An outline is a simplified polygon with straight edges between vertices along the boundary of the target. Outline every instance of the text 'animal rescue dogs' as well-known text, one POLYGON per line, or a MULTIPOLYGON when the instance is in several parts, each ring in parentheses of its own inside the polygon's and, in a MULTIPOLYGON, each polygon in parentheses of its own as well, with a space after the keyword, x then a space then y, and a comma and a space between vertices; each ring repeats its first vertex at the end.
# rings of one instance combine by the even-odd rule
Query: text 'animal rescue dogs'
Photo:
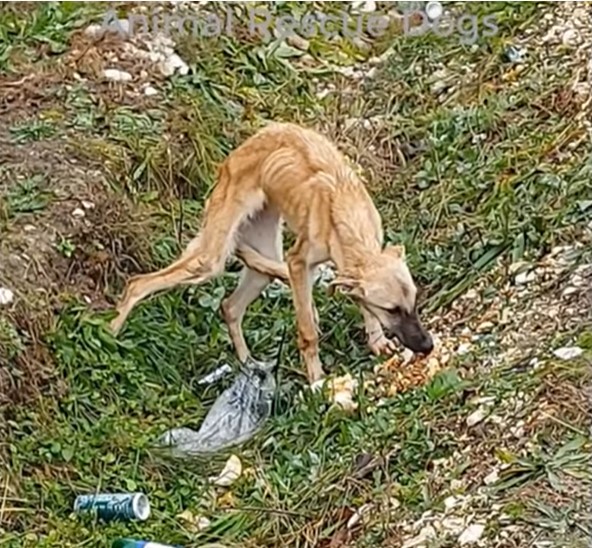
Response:
POLYGON ((370 348, 375 354, 390 353, 395 349, 392 338, 397 337, 404 346, 417 353, 429 354, 433 347, 432 338, 420 322, 416 307, 416 287, 405 261, 404 247, 395 245, 383 247, 383 230, 380 216, 366 188, 335 145, 314 130, 287 123, 271 123, 248 139, 231 153, 219 168, 218 180, 206 205, 200 232, 188 245, 180 258, 164 269, 131 278, 117 307, 118 316, 110 324, 114 332, 119 331, 133 307, 150 294, 181 284, 201 284, 223 273, 227 259, 234 253, 245 265, 237 288, 222 304, 222 311, 239 361, 245 362, 250 355, 242 332, 242 320, 247 308, 275 277, 291 284, 298 330, 298 345, 311 385, 324 376, 318 348, 317 315, 312 296, 313 275, 316 266, 331 260, 337 268, 337 276, 331 285, 352 297, 360 307, 370 348), (297 239, 283 260, 282 226, 284 222, 297 239))

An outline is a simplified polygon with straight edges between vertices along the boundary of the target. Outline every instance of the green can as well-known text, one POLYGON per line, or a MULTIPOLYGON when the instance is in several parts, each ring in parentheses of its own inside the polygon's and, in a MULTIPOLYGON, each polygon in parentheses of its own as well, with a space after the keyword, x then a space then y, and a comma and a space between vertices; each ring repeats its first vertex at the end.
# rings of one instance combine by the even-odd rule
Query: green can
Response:
POLYGON ((85 512, 95 512, 99 518, 106 521, 115 520, 137 520, 144 521, 150 516, 150 506, 149 501, 146 495, 142 493, 98 493, 100 494, 79 495, 74 502, 74 512, 78 513, 85 512))

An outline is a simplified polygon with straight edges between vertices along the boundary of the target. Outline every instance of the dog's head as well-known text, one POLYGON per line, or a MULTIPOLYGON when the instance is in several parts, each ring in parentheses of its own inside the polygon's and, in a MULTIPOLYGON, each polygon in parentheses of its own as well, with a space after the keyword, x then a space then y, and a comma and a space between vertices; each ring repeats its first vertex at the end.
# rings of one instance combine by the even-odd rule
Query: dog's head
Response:
POLYGON ((403 246, 387 246, 378 257, 364 268, 355 273, 355 277, 337 277, 331 284, 331 290, 337 289, 355 299, 358 303, 379 320, 385 331, 386 336, 390 338, 396 337, 404 346, 417 353, 429 354, 433 348, 433 339, 422 324, 417 313, 416 302, 417 290, 405 260, 405 251, 403 246))

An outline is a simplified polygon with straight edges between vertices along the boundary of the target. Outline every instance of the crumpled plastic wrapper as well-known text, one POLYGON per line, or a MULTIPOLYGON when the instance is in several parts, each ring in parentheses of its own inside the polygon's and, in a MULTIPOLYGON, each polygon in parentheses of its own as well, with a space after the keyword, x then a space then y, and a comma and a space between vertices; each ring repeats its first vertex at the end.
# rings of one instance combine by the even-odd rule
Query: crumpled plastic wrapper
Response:
POLYGON ((233 383, 217 398, 198 431, 185 427, 175 428, 162 435, 159 441, 160 446, 170 448, 176 457, 195 456, 213 453, 245 442, 256 434, 270 415, 276 388, 276 384, 273 374, 276 365, 251 359, 245 363, 233 383))

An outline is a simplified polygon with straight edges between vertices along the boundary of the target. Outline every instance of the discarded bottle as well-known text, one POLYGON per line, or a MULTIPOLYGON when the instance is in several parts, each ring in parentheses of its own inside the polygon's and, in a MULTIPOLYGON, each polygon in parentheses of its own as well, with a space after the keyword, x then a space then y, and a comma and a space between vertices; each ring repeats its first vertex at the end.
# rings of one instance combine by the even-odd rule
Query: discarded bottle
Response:
POLYGON ((137 540, 131 539, 116 539, 112 544, 112 548, 180 548, 180 547, 171 545, 167 545, 150 541, 137 540))
POLYGON ((150 541, 137 540, 133 539, 117 539, 112 543, 112 548, 182 548, 178 546, 167 545, 150 541))
POLYGON ((74 512, 78 513, 89 511, 96 511, 98 517, 106 521, 118 519, 125 520, 146 520, 150 514, 150 504, 148 498, 142 493, 116 493, 114 494, 102 493, 101 494, 83 495, 79 495, 74 502, 74 512))

